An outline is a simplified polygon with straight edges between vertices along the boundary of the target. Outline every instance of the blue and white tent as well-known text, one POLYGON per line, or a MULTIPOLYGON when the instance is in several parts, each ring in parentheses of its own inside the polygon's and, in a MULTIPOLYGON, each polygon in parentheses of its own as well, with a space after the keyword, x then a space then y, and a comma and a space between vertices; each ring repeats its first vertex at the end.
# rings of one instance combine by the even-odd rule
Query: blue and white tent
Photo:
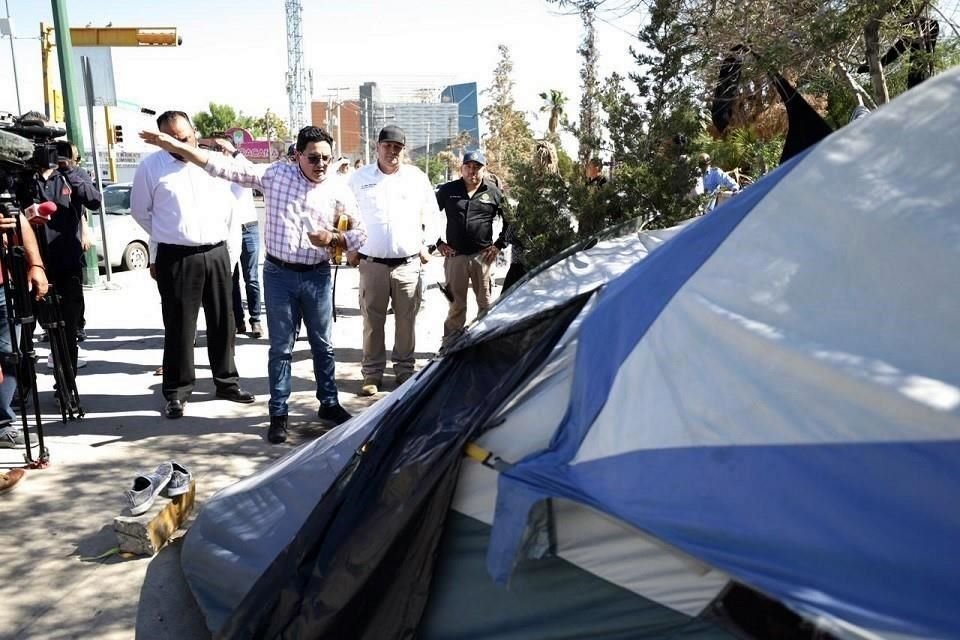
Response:
POLYGON ((840 637, 959 638, 960 442, 960 303, 955 275, 960 265, 960 191, 953 185, 960 142, 960 71, 954 68, 836 133, 708 215, 683 228, 609 240, 567 258, 517 288, 469 330, 457 346, 369 412, 210 500, 185 540, 181 564, 211 629, 220 637, 441 638, 696 638, 765 637, 761 619, 775 614, 780 628, 796 614, 795 627, 840 637), (460 455, 468 443, 481 464, 460 455))

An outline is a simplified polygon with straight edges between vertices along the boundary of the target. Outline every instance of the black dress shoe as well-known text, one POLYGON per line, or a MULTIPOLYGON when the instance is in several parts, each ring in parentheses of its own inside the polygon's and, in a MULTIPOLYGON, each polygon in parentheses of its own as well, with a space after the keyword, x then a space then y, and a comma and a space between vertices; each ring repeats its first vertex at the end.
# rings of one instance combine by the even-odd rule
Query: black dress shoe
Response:
POLYGON ((332 422, 336 425, 339 425, 347 421, 353 416, 349 413, 338 403, 338 404, 327 406, 321 405, 318 411, 318 420, 332 422))
POLYGON ((177 419, 183 417, 184 405, 187 403, 175 399, 167 401, 164 412, 165 417, 169 419, 177 419))
POLYGON ((216 391, 215 397, 233 402, 247 404, 255 403, 256 399, 254 395, 238 387, 232 389, 223 391, 219 390, 216 391))
POLYGON ((267 438, 270 443, 275 444, 283 443, 287 438, 287 415, 270 416, 270 424, 267 435, 267 438))

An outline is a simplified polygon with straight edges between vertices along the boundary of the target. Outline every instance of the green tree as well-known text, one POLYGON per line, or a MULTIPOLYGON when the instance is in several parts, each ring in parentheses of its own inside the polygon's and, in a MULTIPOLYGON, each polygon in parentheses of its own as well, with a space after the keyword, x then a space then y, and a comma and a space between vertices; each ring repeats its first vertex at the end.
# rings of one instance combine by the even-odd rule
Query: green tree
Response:
POLYGON ((250 128, 253 135, 259 138, 266 138, 272 140, 289 140, 291 139, 286 122, 279 116, 268 109, 263 116, 252 120, 250 128))
POLYGON ((253 118, 236 111, 229 105, 210 102, 208 111, 202 111, 194 115, 193 122, 199 133, 202 137, 206 137, 223 132, 232 127, 240 127, 250 129, 254 123, 253 118))
POLYGON ((676 144, 674 140, 693 140, 701 129, 701 104, 698 99, 703 86, 697 82, 697 59, 685 25, 680 21, 673 0, 652 0, 649 10, 649 19, 638 35, 644 47, 633 55, 642 71, 625 78, 615 74, 608 79, 600 95, 612 151, 613 169, 611 182, 601 189, 572 190, 571 201, 580 218, 580 235, 594 233, 610 225, 635 217, 643 217, 651 226, 668 226, 694 215, 697 203, 686 198, 694 179, 694 167, 690 159, 694 149, 676 144))
POLYGON ((540 112, 549 113, 549 118, 547 130, 545 138, 556 145, 559 145, 559 135, 557 132, 558 126, 565 123, 565 107, 567 100, 566 96, 560 91, 551 89, 547 92, 542 92, 538 95, 543 101, 540 112))
POLYGON ((447 155, 444 155, 445 152, 440 152, 434 156, 423 155, 412 163, 426 173, 431 183, 435 185, 446 181, 447 177, 449 164, 447 155))
POLYGON ((584 28, 584 36, 578 51, 583 60, 580 73, 582 90, 579 112, 579 120, 574 129, 579 142, 578 149, 578 157, 581 167, 586 167, 587 162, 597 154, 601 141, 598 108, 599 81, 597 68, 598 54, 596 47, 595 14, 597 2, 583 2, 580 11, 580 15, 584 28))
POLYGON ((493 84, 483 92, 490 96, 490 103, 480 112, 486 121, 489 134, 485 146, 489 170, 507 182, 511 182, 513 166, 529 160, 533 147, 533 139, 529 125, 523 113, 516 109, 513 94, 513 81, 511 77, 513 66, 508 46, 499 45, 500 58, 494 72, 493 84))
POLYGON ((568 183, 559 172, 559 160, 556 146, 547 140, 535 142, 534 152, 528 160, 514 166, 514 179, 510 191, 511 197, 516 203, 509 232, 513 240, 514 250, 522 251, 524 264, 529 268, 534 268, 575 242, 576 235, 573 229, 573 220, 568 183))

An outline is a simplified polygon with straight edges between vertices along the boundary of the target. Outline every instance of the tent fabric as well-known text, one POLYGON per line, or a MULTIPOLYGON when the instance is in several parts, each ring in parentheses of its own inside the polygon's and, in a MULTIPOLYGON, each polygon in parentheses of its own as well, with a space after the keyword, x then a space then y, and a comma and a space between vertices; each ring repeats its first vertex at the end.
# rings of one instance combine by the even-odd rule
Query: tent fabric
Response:
MULTIPOLYGON (((686 554, 682 554, 644 533, 612 517, 579 504, 555 498, 552 505, 555 546, 553 555, 594 576, 685 616, 695 617, 701 614, 729 583, 728 576, 686 554)), ((463 466, 451 510, 489 526, 493 523, 497 486, 497 473, 488 467, 474 463, 463 466)), ((520 589, 512 578, 508 590, 495 585, 485 570, 482 580, 492 587, 510 594, 520 589)))
POLYGON ((568 301, 564 308, 537 315, 513 327, 510 333, 439 361, 429 384, 420 384, 416 395, 393 407, 318 502, 296 535, 250 588, 218 633, 219 638, 325 637, 369 639, 408 638, 415 632, 427 597, 436 550, 455 486, 464 445, 482 426, 516 384, 541 364, 586 300, 582 297, 568 301))
MULTIPOLYGON (((207 501, 185 538, 181 555, 184 574, 197 601, 206 616, 208 627, 213 631, 220 629, 233 610, 238 607, 244 596, 277 556, 297 535, 310 513, 383 418, 398 405, 409 400, 419 386, 410 385, 398 390, 340 428, 298 448, 260 472, 222 490, 207 501)), ((436 373, 436 367, 428 367, 416 375, 423 385, 436 373)))
POLYGON ((763 591, 805 615, 840 620, 871 632, 936 637, 960 636, 954 605, 960 600, 960 558, 954 548, 960 532, 958 455, 960 435, 960 309, 955 280, 960 258, 960 192, 952 185, 960 139, 960 68, 930 80, 796 158, 673 239, 605 289, 581 327, 569 404, 548 448, 526 457, 500 476, 488 566, 503 581, 514 564, 531 505, 549 496, 566 497, 613 515, 763 591))
POLYGON ((508 591, 494 584, 484 570, 484 559, 489 538, 489 525, 454 512, 450 518, 441 543, 429 604, 417 633, 419 640, 526 640, 530 638, 550 638, 556 640, 595 638, 632 640, 674 638, 709 640, 733 640, 737 637, 716 624, 670 609, 600 578, 559 557, 528 563, 519 568, 508 591))

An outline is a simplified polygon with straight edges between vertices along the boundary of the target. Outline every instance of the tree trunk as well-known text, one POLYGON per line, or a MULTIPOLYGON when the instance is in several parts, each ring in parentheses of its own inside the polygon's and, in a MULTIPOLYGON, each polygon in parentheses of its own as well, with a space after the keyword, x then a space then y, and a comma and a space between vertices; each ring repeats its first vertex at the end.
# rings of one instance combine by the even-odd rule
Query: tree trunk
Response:
POLYGON ((866 57, 874 93, 874 98, 877 105, 881 105, 889 102, 889 94, 880 58, 880 41, 879 32, 881 23, 879 18, 875 17, 870 19, 864 29, 866 57))

